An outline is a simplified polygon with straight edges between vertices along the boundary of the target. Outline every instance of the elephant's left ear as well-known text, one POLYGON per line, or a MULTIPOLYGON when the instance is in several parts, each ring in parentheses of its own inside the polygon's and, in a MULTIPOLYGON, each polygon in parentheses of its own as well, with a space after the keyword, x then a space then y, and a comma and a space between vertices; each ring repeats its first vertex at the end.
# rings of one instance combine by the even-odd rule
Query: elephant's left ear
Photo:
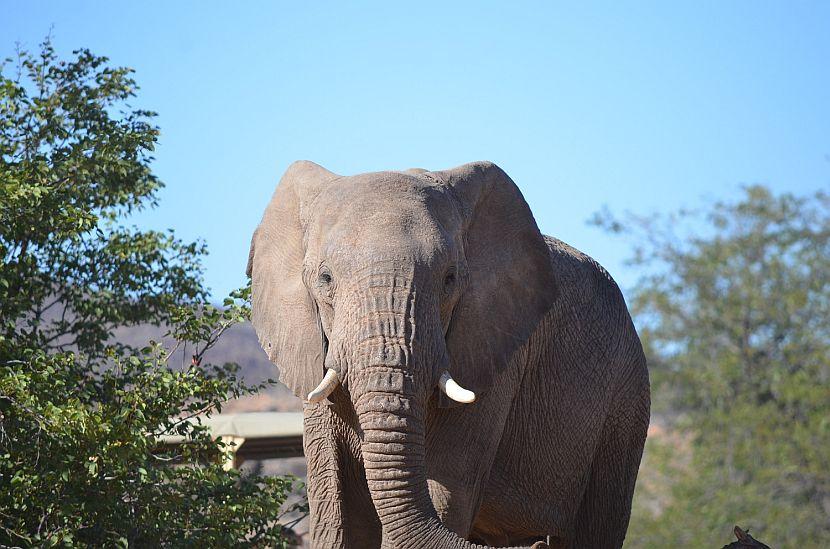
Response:
POLYGON ((522 371, 507 372, 508 365, 524 363, 517 359, 517 353, 527 352, 526 343, 552 305, 556 295, 556 286, 548 248, 528 206, 517 186, 498 165, 488 162, 476 162, 434 174, 448 186, 453 199, 457 200, 465 217, 463 240, 463 249, 467 265, 463 293, 453 313, 447 339, 453 377, 463 386, 479 394, 485 392, 499 376, 522 376, 522 371))

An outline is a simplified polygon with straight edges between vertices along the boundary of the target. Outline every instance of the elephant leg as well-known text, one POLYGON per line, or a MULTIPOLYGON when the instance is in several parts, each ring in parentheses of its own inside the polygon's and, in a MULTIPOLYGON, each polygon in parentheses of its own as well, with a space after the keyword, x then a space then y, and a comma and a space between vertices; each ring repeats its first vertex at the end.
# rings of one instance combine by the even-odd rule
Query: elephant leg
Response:
POLYGON ((380 546, 381 526, 369 494, 364 470, 358 450, 359 438, 349 421, 351 412, 348 401, 338 395, 333 404, 324 403, 304 405, 304 449, 308 466, 307 489, 310 511, 310 546, 316 548, 376 548, 380 546))
POLYGON ((314 404, 304 403, 304 433, 303 442, 307 465, 307 492, 310 511, 309 524, 310 546, 317 548, 344 548, 348 547, 345 537, 344 518, 342 504, 342 486, 338 464, 338 446, 333 438, 333 415, 327 405, 322 403, 314 404))
POLYGON ((356 432, 350 429, 346 429, 344 444, 342 447, 344 456, 340 466, 343 489, 343 499, 344 519, 346 534, 347 546, 351 548, 363 548, 370 549, 380 547, 382 539, 382 527, 371 498, 367 483, 365 468, 359 452, 360 441, 356 432))
POLYGON ((574 548, 622 548, 631 513, 631 503, 649 421, 649 404, 647 388, 641 395, 619 407, 614 417, 610 417, 603 431, 602 441, 594 458, 586 491, 576 518, 575 536, 570 546, 574 548))

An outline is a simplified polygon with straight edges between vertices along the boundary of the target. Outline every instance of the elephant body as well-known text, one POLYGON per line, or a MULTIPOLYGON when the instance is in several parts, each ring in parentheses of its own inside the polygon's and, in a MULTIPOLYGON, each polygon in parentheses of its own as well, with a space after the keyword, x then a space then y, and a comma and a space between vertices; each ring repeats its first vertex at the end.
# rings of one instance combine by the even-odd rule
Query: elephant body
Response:
POLYGON ((472 536, 492 545, 501 546, 544 533, 560 540, 564 547, 621 547, 630 514, 631 500, 649 421, 649 385, 645 359, 619 289, 604 269, 587 256, 556 239, 546 238, 551 252, 551 262, 560 279, 560 293, 551 310, 528 343, 527 354, 519 359, 530 361, 525 375, 515 386, 515 392, 498 441, 499 448, 482 488, 482 501, 472 525, 472 536))
POLYGON ((531 543, 549 536, 555 547, 621 547, 628 524, 635 481, 649 422, 649 384, 644 355, 620 291, 606 271, 589 257, 558 240, 541 235, 518 189, 502 171, 490 163, 471 164, 443 172, 385 172, 344 179, 307 162, 292 167, 283 179, 253 241, 248 270, 253 274, 253 320, 261 341, 290 387, 305 397, 327 370, 339 383, 322 400, 303 404, 313 547, 469 547, 473 543, 500 546, 531 543), (442 371, 477 393, 474 404, 459 404, 437 379, 442 371), (283 228, 294 219, 300 234, 286 235, 283 228), (294 286, 285 286, 293 270, 302 270, 294 286), (284 249, 286 238, 301 240, 293 249, 284 249))

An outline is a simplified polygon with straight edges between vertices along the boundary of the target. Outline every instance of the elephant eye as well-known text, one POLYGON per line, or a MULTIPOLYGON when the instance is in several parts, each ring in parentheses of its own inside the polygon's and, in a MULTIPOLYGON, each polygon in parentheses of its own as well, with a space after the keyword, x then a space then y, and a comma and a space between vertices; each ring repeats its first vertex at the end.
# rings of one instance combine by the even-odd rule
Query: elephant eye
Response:
POLYGON ((445 276, 444 281, 444 285, 445 289, 451 289, 455 285, 456 281, 456 273, 454 269, 451 269, 445 276))
POLYGON ((319 290, 326 299, 331 299, 333 292, 333 278, 331 273, 326 267, 322 267, 319 272, 317 278, 317 286, 319 290))

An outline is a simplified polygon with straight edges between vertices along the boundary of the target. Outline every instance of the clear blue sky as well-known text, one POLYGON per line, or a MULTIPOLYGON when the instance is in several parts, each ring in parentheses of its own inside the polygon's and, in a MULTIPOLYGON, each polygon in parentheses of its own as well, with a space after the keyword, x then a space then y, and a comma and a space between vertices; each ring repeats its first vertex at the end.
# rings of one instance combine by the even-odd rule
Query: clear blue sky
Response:
POLYGON ((505 169, 521 187, 542 229, 592 254, 627 287, 636 277, 622 265, 629 248, 584 222, 602 206, 644 213, 700 204, 702 198, 732 198, 744 182, 803 193, 830 186, 830 2, 612 2, 592 4, 444 2, 29 2, 0 0, 0 53, 11 54, 16 40, 33 49, 51 26, 58 51, 87 47, 135 70, 142 89, 136 105, 157 110, 162 131, 155 170, 167 184, 158 209, 136 220, 142 227, 173 228, 185 239, 204 238, 210 247, 206 277, 217 299, 243 282, 249 238, 280 175, 294 159, 311 159, 341 174, 413 167, 440 169, 479 159, 493 160, 505 169))

